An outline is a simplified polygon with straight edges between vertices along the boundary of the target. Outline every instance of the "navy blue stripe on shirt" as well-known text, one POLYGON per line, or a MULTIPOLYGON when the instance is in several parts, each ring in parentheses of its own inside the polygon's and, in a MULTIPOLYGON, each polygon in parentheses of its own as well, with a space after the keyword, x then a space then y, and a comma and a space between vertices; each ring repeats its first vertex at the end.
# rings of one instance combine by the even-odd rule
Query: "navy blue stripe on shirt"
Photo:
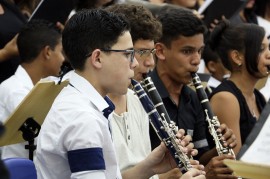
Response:
POLYGON ((84 149, 80 149, 76 150, 68 151, 68 158, 70 169, 72 173, 85 171, 94 170, 105 170, 105 161, 104 161, 102 148, 86 148, 84 149))

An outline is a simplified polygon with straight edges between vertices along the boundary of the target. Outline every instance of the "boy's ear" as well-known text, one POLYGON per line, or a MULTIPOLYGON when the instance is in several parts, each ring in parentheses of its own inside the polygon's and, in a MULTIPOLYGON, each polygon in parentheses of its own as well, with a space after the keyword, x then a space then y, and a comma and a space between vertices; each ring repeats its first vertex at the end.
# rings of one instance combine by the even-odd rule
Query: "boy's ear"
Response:
POLYGON ((100 68, 102 67, 101 58, 101 53, 100 49, 96 49, 92 52, 91 56, 88 57, 88 60, 90 60, 90 62, 92 65, 93 66, 96 68, 100 68))
POLYGON ((166 51, 166 46, 162 43, 156 43, 155 46, 156 52, 156 56, 158 59, 159 60, 165 60, 165 55, 164 54, 166 51))
POLYGON ((40 53, 43 53, 41 54, 45 57, 43 58, 47 60, 50 59, 52 51, 52 48, 51 50, 50 45, 49 47, 48 45, 44 47, 40 53))

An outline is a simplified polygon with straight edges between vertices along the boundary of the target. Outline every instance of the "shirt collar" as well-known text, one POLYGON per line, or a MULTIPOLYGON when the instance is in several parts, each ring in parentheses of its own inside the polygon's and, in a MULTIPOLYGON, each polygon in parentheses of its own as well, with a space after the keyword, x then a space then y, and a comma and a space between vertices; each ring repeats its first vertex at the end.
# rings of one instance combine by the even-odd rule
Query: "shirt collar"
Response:
POLYGON ((109 107, 110 104, 107 103, 106 99, 103 98, 96 90, 91 84, 91 83, 86 80, 86 79, 79 75, 75 72, 71 72, 70 77, 70 84, 75 88, 83 95, 88 98, 91 102, 98 110, 102 112, 109 107))
POLYGON ((155 85, 155 86, 159 93, 161 97, 161 98, 165 98, 169 97, 169 94, 163 83, 160 78, 157 72, 156 68, 150 73, 149 77, 150 76, 152 80, 155 85))
POLYGON ((210 87, 212 87, 216 88, 221 82, 215 78, 211 76, 208 82, 207 82, 210 87))
POLYGON ((107 103, 109 106, 103 110, 103 114, 108 120, 108 116, 115 110, 115 105, 113 103, 109 98, 110 97, 105 96, 105 98, 104 98, 107 103))
POLYGON ((29 75, 24 68, 20 65, 19 65, 15 73, 15 75, 19 80, 20 78, 20 81, 24 83, 24 84, 29 90, 30 91, 34 86, 34 85, 29 75))
MULTIPOLYGON (((152 80, 162 99, 166 98, 170 98, 170 96, 166 88, 160 78, 157 72, 156 68, 150 73, 149 77, 150 76, 152 80)), ((185 102, 189 102, 190 100, 191 91, 190 91, 188 86, 184 85, 183 85, 180 96, 184 96, 185 102)))

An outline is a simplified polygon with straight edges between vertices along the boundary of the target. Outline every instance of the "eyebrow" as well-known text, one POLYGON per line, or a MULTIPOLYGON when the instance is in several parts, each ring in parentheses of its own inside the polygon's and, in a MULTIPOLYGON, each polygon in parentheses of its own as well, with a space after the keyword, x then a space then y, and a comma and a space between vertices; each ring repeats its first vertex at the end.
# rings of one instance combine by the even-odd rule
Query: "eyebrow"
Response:
POLYGON ((138 50, 151 50, 156 48, 135 48, 138 50))
MULTIPOLYGON (((191 46, 185 46, 180 49, 197 49, 195 47, 191 46)), ((204 46, 206 45, 202 45, 199 49, 206 47, 204 46)))

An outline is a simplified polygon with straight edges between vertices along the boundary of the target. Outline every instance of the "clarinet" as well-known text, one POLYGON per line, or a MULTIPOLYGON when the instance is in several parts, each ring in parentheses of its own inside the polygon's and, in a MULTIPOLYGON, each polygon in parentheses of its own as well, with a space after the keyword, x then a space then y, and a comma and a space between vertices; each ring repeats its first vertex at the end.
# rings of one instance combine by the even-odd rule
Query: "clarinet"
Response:
POLYGON ((206 121, 208 122, 208 126, 210 133, 212 136, 214 140, 216 147, 216 148, 218 155, 226 154, 235 156, 235 155, 232 149, 224 146, 224 141, 221 140, 221 136, 222 136, 221 132, 218 132, 217 129, 219 128, 220 124, 219 120, 218 120, 217 116, 215 116, 212 110, 207 96, 205 91, 204 90, 199 77, 196 73, 191 73, 193 83, 195 87, 197 95, 201 103, 203 109, 206 115, 206 121))
POLYGON ((148 95, 155 106, 154 106, 162 118, 166 120, 175 133, 176 134, 178 130, 178 126, 176 126, 174 121, 170 120, 170 118, 165 107, 161 98, 150 76, 149 78, 145 73, 143 76, 143 81, 142 79, 141 84, 143 88, 148 95))
POLYGON ((132 79, 131 82, 133 86, 133 89, 138 97, 143 107, 149 116, 150 120, 150 122, 161 141, 163 141, 173 157, 178 167, 181 171, 183 173, 184 173, 192 168, 188 157, 177 144, 177 139, 175 133, 172 128, 168 124, 166 119, 162 118, 157 111, 153 103, 146 93, 141 85, 136 81, 132 79))

